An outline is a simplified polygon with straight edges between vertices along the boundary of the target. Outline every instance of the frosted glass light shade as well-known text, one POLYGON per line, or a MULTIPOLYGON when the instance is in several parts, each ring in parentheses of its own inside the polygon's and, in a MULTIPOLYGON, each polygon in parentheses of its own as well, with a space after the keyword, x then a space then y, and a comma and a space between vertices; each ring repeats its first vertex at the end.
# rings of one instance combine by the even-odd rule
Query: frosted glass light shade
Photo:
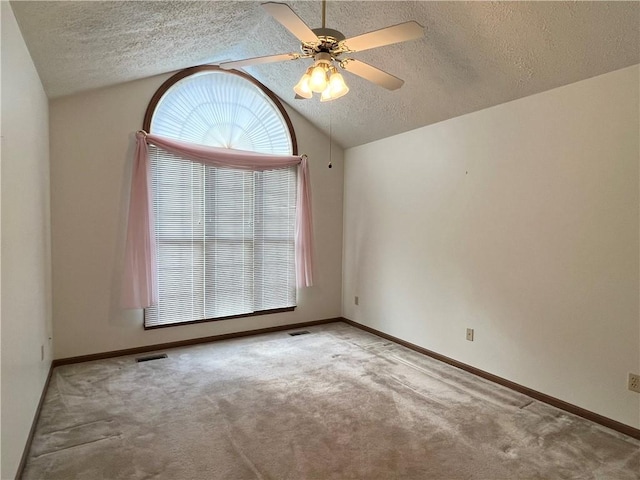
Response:
POLYGON ((311 69, 311 67, 301 78, 294 88, 294 92, 301 97, 308 99, 312 97, 313 93, 309 85, 311 77, 309 73, 311 69))
POLYGON ((331 75, 328 86, 326 88, 323 92, 321 98, 321 102, 327 101, 334 100, 343 96, 350 91, 344 80, 341 74, 334 69, 331 75))
POLYGON ((320 100, 321 102, 330 101, 334 99, 331 96, 331 90, 329 84, 322 93, 321 96, 320 100))
POLYGON ((349 92, 349 88, 344 81, 343 76, 339 73, 336 72, 331 75, 330 81, 330 85, 332 96, 334 99, 342 96, 349 92))
POLYGON ((318 65, 313 68, 309 84, 310 89, 314 92, 319 93, 325 90, 328 83, 326 66, 322 65, 318 65))

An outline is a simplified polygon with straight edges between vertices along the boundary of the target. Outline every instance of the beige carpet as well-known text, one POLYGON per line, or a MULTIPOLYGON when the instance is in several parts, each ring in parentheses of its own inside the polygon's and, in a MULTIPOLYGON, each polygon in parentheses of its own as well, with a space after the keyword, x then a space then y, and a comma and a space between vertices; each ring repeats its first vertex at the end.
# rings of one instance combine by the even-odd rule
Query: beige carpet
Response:
POLYGON ((320 479, 640 479, 640 442, 561 411, 339 322, 307 329, 308 335, 290 336, 283 332, 166 351, 168 358, 137 364, 132 356, 60 367, 54 371, 23 479, 165 479, 169 480, 320 479))

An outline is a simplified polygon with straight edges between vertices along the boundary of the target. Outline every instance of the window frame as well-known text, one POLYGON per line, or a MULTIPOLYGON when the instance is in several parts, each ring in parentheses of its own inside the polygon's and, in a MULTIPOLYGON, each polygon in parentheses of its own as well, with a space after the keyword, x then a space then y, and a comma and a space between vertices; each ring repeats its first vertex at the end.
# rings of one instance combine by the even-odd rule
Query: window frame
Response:
MULTIPOLYGON (((143 130, 150 133, 151 125, 155 111, 160 101, 170 88, 183 79, 202 72, 215 71, 239 76, 250 82, 268 96, 280 113, 287 127, 291 142, 292 155, 298 155, 297 138, 290 118, 279 98, 269 89, 260 82, 248 74, 234 69, 226 70, 214 65, 202 65, 184 69, 178 72, 161 84, 152 97, 146 109, 143 121, 143 130)), ((250 313, 194 320, 169 324, 151 325, 146 325, 146 309, 143 309, 143 330, 153 330, 162 328, 177 327, 202 323, 273 314, 294 311, 296 306, 287 307, 256 311, 250 313)))

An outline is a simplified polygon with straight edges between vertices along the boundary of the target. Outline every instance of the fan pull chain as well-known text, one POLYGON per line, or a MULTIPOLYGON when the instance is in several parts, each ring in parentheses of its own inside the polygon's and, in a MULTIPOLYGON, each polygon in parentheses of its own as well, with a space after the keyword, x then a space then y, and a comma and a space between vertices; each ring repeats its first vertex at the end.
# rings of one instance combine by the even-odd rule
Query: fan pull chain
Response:
POLYGON ((332 110, 333 108, 331 102, 329 105, 329 161, 328 168, 332 168, 332 110))

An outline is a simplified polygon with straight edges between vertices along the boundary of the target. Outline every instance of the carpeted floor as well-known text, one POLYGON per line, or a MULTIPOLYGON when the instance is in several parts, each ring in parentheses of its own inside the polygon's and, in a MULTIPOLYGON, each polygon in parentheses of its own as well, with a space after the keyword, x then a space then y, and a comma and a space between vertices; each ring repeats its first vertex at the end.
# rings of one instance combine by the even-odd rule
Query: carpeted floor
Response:
POLYGON ((307 328, 310 334, 295 336, 282 332, 165 351, 169 358, 137 364, 132 356, 55 368, 23 478, 27 480, 61 479, 164 479, 168 480, 331 479, 617 479, 640 479, 640 442, 479 378, 342 323, 307 328))

